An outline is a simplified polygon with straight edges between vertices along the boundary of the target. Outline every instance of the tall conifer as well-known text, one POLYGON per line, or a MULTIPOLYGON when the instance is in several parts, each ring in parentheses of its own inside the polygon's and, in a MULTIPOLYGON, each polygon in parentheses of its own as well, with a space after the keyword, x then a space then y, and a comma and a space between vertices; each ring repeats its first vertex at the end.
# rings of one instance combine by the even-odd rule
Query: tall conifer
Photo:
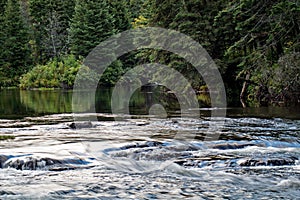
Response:
POLYGON ((109 6, 107 2, 102 0, 76 0, 75 12, 73 18, 71 21, 70 34, 70 44, 71 52, 77 56, 85 56, 95 47, 102 41, 103 41, 116 32, 113 22, 113 16, 109 12, 109 6))
POLYGON ((26 24, 22 15, 20 4, 20 0, 8 0, 5 9, 1 24, 1 44, 0 61, 1 59, 0 68, 2 76, 10 80, 10 84, 14 84, 18 83, 18 79, 20 75, 26 72, 29 68, 31 64, 31 52, 29 46, 29 33, 28 28, 26 24))
POLYGON ((51 58, 60 56, 63 54, 68 52, 67 42, 68 38, 68 34, 69 24, 74 11, 75 0, 64 0, 66 1, 58 0, 30 0, 30 13, 32 20, 34 33, 35 43, 37 47, 36 55, 40 63, 45 63, 51 58))

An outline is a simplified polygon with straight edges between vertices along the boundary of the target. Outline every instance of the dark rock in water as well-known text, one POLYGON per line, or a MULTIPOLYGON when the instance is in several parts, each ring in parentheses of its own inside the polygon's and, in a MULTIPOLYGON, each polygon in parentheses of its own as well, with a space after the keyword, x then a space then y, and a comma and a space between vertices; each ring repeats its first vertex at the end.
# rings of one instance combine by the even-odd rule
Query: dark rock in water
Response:
POLYGON ((88 122, 74 122, 70 124, 69 125, 70 128, 73 129, 77 129, 88 128, 92 128, 93 126, 91 122, 90 121, 88 122))
POLYGON ((208 166, 217 167, 235 168, 238 167, 246 167, 267 166, 288 166, 295 165, 296 161, 298 158, 292 156, 288 156, 283 158, 279 157, 275 157, 257 158, 251 158, 247 159, 242 162, 239 162, 240 159, 245 159, 241 157, 236 157, 236 155, 232 154, 233 155, 227 154, 229 155, 207 155, 202 157, 194 156, 184 158, 176 160, 173 162, 181 166, 186 167, 195 167, 200 168, 208 166))
POLYGON ((212 155, 207 155, 202 157, 200 156, 191 156, 179 159, 174 161, 177 164, 181 166, 188 167, 196 167, 200 168, 208 166, 213 166, 218 167, 223 166, 223 167, 227 164, 224 164, 230 160, 233 160, 235 157, 235 155, 226 155, 210 154, 212 155))
POLYGON ((16 194, 10 191, 6 191, 0 190, 0 196, 9 195, 16 195, 16 194))
POLYGON ((172 123, 177 124, 179 123, 179 121, 174 119, 172 119, 172 123))
POLYGON ((54 159, 48 158, 43 158, 39 159, 30 157, 28 157, 24 159, 16 159, 8 160, 4 163, 3 163, 1 168, 14 168, 18 170, 32 170, 41 169, 45 167, 57 164, 62 164, 62 161, 54 159))
POLYGON ((145 126, 150 124, 150 122, 136 122, 136 125, 139 126, 145 126))
POLYGON ((285 158, 267 158, 263 159, 255 158, 248 159, 240 164, 240 166, 244 167, 259 166, 280 166, 291 165, 295 165, 295 161, 298 160, 297 158, 293 157, 289 157, 285 158))
POLYGON ((78 168, 91 167, 87 165, 91 162, 89 162, 85 160, 83 160, 79 158, 70 158, 61 160, 50 158, 44 157, 46 158, 36 158, 29 156, 27 157, 23 156, 11 157, 13 156, 8 157, 3 155, 0 155, 1 163, 1 168, 13 168, 19 170, 36 170, 40 169, 52 171, 56 171, 73 170, 78 168))
POLYGON ((47 170, 51 171, 62 172, 60 171, 74 170, 77 168, 73 167, 68 166, 70 167, 66 166, 65 167, 63 166, 61 167, 51 167, 47 170))
POLYGON ((223 150, 234 149, 240 149, 245 148, 251 146, 257 146, 254 144, 249 143, 245 144, 231 143, 227 143, 223 144, 217 144, 211 147, 211 148, 223 150))
POLYGON ((163 144, 163 143, 155 141, 148 141, 142 144, 136 144, 128 145, 121 147, 121 150, 125 150, 135 148, 142 148, 153 147, 162 146, 163 144))
POLYGON ((4 164, 8 159, 8 157, 3 155, 0 155, 0 168, 3 168, 4 164))

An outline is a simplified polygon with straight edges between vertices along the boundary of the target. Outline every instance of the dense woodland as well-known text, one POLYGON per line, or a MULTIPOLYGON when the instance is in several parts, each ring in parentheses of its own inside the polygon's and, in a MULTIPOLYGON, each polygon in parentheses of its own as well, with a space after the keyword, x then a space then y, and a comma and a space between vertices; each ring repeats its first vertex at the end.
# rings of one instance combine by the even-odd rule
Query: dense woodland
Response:
MULTIPOLYGON (((218 65, 225 84, 229 103, 233 105, 254 106, 279 105, 290 105, 300 102, 300 0, 130 0, 5 0, 0 0, 0 87, 19 87, 23 89, 38 88, 72 88, 76 74, 85 56, 102 41, 117 33, 127 30, 147 26, 161 27, 176 30, 188 35, 201 44, 208 52, 218 65)), ((159 61, 179 71, 188 78, 196 90, 206 89, 205 84, 199 76, 194 76, 191 66, 182 59, 168 52, 153 50, 141 50, 124 56, 112 64, 101 78, 100 84, 112 86, 128 70, 139 64, 159 61)), ((98 78, 96 76, 87 78, 98 78)))

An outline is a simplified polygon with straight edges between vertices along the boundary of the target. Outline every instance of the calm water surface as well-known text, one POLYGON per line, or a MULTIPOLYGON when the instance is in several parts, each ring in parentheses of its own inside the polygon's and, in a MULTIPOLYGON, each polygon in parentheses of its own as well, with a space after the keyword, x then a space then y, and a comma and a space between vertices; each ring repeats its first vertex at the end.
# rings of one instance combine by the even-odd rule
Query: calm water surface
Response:
MULTIPOLYGON (((300 120, 299 107, 287 108, 271 108, 249 109, 230 108, 224 126, 218 130, 219 140, 209 141, 205 140, 210 122, 216 120, 209 117, 211 109, 200 109, 201 118, 186 117, 180 118, 177 111, 176 102, 167 105, 167 118, 146 115, 149 108, 156 100, 156 95, 138 92, 132 98, 130 104, 131 115, 122 116, 122 120, 114 121, 114 115, 110 114, 110 90, 104 90, 96 96, 96 109, 99 114, 89 113, 88 109, 78 116, 81 120, 75 130, 71 128, 74 121, 72 110, 72 93, 68 91, 36 91, 0 90, 0 135, 15 135, 15 140, 0 141, 0 199, 58 199, 62 198, 79 199, 299 199, 300 193, 300 120), (179 134, 190 136, 188 140, 177 139, 179 134), (84 121, 94 115, 98 121, 84 121)), ((92 107, 87 101, 85 108, 92 107)))

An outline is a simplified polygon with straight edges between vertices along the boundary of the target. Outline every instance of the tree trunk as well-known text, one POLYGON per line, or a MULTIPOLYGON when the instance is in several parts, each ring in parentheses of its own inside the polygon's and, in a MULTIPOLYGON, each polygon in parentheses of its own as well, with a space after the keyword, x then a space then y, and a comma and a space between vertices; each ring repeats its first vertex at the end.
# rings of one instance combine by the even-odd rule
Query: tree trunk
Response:
POLYGON ((240 101, 243 107, 244 108, 246 108, 247 107, 245 101, 244 97, 247 89, 249 78, 250 80, 250 73, 247 73, 245 80, 243 84, 243 86, 242 90, 240 94, 240 101))

